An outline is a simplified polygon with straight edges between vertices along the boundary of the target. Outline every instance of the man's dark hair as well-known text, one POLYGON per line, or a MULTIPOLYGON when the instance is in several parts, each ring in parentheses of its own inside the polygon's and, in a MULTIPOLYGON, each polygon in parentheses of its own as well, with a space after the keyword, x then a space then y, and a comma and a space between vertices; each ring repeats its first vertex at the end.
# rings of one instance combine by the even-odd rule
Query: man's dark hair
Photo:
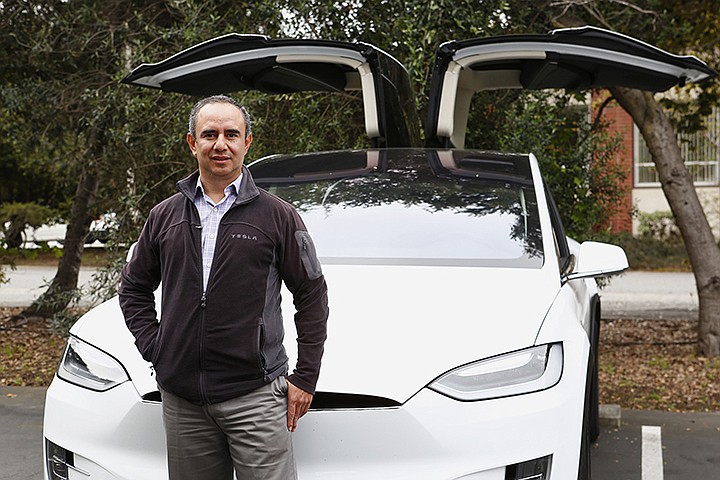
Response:
POLYGON ((215 95, 213 96, 205 97, 196 103, 191 110, 188 125, 188 131, 192 138, 195 138, 196 121, 198 112, 206 105, 214 103, 225 103, 233 105, 240 110, 244 117, 245 123, 245 138, 247 139, 251 133, 251 119, 247 109, 234 99, 228 96, 222 95, 215 95))

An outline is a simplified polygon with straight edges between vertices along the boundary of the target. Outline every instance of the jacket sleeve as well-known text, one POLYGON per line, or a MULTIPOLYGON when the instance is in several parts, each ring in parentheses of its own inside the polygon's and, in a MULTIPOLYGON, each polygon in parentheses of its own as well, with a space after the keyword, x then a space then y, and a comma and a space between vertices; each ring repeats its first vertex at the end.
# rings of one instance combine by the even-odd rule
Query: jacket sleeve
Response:
POLYGON ((291 211, 283 237, 283 247, 280 259, 280 273, 286 285, 292 294, 296 311, 295 320, 297 333, 298 353, 297 365, 288 380, 294 385, 314 395, 318 379, 327 331, 327 322, 329 313, 326 283, 321 268, 312 240, 298 214, 290 207, 291 211))
POLYGON ((157 245, 152 238, 152 211, 135 246, 131 258, 122 270, 120 286, 118 291, 120 305, 128 328, 135 338, 135 343, 143 358, 148 361, 152 362, 159 325, 155 304, 155 297, 154 292, 160 284, 160 263, 157 245))

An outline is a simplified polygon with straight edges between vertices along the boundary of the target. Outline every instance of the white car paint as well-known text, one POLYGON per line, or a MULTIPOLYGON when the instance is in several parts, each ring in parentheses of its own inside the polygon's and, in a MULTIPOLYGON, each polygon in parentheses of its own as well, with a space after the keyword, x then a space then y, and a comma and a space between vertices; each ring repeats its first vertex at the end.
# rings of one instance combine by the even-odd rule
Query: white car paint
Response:
MULTIPOLYGON (((553 453, 552 474, 565 479, 576 469, 579 444, 566 439, 579 437, 584 392, 576 386, 585 384, 586 363, 565 361, 561 381, 552 388, 536 393, 480 402, 459 402, 423 387, 432 376, 419 377, 411 373, 426 368, 433 372, 441 370, 427 360, 448 357, 447 365, 454 365, 468 359, 459 354, 465 344, 489 345, 488 352, 501 351, 508 344, 492 345, 500 336, 518 328, 511 315, 498 312, 498 317, 478 322, 466 332, 470 321, 438 320, 434 309, 423 315, 413 308, 418 317, 399 321, 404 326, 425 321, 438 323, 437 337, 424 336, 425 348, 416 348, 414 356, 385 363, 384 345, 367 345, 364 341, 368 335, 356 330, 342 334, 340 327, 331 332, 321 388, 356 384, 343 380, 349 378, 387 395, 406 390, 417 390, 400 407, 392 408, 313 411, 303 418, 294 439, 300 476, 307 479, 350 479, 373 478, 421 479, 504 479, 505 466, 553 453), (351 368, 345 375, 334 363, 351 368), (370 365, 364 374, 361 370, 366 361, 370 365), (343 354, 341 345, 351 349, 343 354)), ((142 401, 136 388, 139 383, 136 375, 132 380, 103 393, 78 388, 57 378, 49 388, 45 422, 45 437, 75 452, 75 468, 92 473, 92 478, 149 480, 165 477, 164 433, 158 403, 142 401), (84 435, 68 435, 68 430, 82 431, 84 435), (104 459, 99 465, 89 459, 104 459)), ((587 359, 589 345, 580 324, 568 325, 569 297, 551 310, 538 337, 538 343, 563 342, 565 358, 587 359)), ((116 347, 129 341, 121 329, 107 331, 101 336, 99 328, 109 328, 120 315, 116 304, 112 300, 93 312, 104 316, 104 321, 86 318, 73 332, 84 337, 111 338, 116 347)), ((141 359, 130 375, 146 372, 141 359)), ((342 321, 342 311, 333 313, 337 323, 342 321)), ((384 322, 376 320, 364 332, 384 322)), ((417 340, 411 333, 407 343, 417 340)))
MULTIPOLYGON (((471 266, 343 265, 329 261, 322 267, 328 284, 331 316, 318 391, 371 396, 389 400, 388 407, 319 409, 302 418, 295 440, 298 466, 301 478, 504 479, 506 467, 552 454, 552 478, 567 478, 577 471, 590 346, 591 297, 598 292, 592 279, 582 278, 598 272, 575 272, 577 279, 564 281, 560 276, 545 196, 537 195, 540 223, 544 231, 544 262, 542 268, 504 268, 471 266), (559 382, 539 391, 479 401, 457 401, 427 387, 438 377, 461 366, 538 345, 561 344, 563 359, 559 382)), ((140 480, 162 478, 165 474, 164 436, 159 402, 150 400, 157 389, 150 364, 141 359, 115 297, 92 310, 73 326, 71 334, 114 358, 131 379, 104 392, 95 392, 56 378, 47 392, 44 437, 73 454, 72 477, 85 478, 79 471, 90 473, 92 478, 140 480)), ((293 366, 296 352, 292 297, 285 291, 283 309, 286 319, 286 347, 293 366)), ((579 262, 595 267, 603 248, 572 244, 575 253, 589 257, 579 262)), ((542 192, 536 158, 529 156, 537 191, 542 192)), ((610 262, 606 271, 622 270, 627 264, 610 262)))

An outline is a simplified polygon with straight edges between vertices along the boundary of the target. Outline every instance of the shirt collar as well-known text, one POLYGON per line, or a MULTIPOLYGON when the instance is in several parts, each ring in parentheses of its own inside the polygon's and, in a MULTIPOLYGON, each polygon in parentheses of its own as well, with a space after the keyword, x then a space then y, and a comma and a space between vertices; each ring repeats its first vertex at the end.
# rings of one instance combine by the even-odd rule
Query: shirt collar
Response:
MULTIPOLYGON (((228 196, 229 194, 233 194, 237 195, 240 190, 240 186, 242 181, 243 175, 242 171, 239 176, 230 184, 224 189, 225 196, 228 196)), ((204 188, 202 184, 200 176, 198 175, 196 186, 196 195, 204 195, 204 188)))

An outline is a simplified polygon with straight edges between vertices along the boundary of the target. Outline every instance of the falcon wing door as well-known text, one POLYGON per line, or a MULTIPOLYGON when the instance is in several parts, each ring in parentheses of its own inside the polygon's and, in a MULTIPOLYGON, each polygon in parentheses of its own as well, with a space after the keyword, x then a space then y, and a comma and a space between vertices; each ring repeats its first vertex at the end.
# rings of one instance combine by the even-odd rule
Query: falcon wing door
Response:
POLYGON ((436 55, 430 94, 426 132, 427 143, 434 146, 463 148, 471 98, 478 91, 509 88, 528 89, 561 89, 579 90, 612 86, 620 86, 658 92, 690 82, 700 82, 718 74, 703 62, 692 56, 677 56, 630 37, 594 27, 555 30, 545 35, 514 35, 474 39, 447 43, 440 46, 436 55))
POLYGON ((419 124, 409 77, 403 66, 391 56, 370 44, 320 40, 274 39, 260 35, 229 34, 199 44, 157 63, 140 65, 122 80, 124 83, 198 96, 203 96, 240 91, 256 91, 273 94, 309 91, 340 92, 358 90, 362 92, 366 133, 376 147, 413 146, 419 144, 419 124))

